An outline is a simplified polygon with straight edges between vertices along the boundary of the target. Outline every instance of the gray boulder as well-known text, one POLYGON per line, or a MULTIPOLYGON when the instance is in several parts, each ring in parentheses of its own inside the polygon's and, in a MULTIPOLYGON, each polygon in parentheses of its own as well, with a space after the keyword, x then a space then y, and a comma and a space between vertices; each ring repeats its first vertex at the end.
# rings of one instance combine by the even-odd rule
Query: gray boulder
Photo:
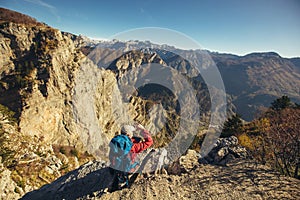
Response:
POLYGON ((249 154, 245 147, 240 146, 238 142, 238 138, 234 136, 232 136, 228 138, 219 138, 216 143, 215 143, 213 148, 208 155, 199 158, 199 162, 202 164, 210 164, 221 165, 225 165, 229 162, 234 160, 238 158, 249 158, 249 154))
POLYGON ((112 182, 113 177, 105 162, 94 161, 96 162, 90 162, 71 172, 63 176, 50 184, 44 186, 37 190, 28 193, 21 198, 23 200, 35 200, 44 199, 44 200, 78 199, 83 197, 100 196, 107 191, 110 186, 112 182))

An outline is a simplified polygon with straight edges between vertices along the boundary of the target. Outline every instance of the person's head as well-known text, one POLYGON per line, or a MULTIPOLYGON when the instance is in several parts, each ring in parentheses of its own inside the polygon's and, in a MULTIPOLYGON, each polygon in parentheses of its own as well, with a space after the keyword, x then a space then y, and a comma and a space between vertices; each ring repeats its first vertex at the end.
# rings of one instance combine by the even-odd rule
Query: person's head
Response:
POLYGON ((133 133, 136 129, 134 126, 130 125, 124 125, 121 129, 121 134, 126 135, 131 138, 133 137, 133 133))

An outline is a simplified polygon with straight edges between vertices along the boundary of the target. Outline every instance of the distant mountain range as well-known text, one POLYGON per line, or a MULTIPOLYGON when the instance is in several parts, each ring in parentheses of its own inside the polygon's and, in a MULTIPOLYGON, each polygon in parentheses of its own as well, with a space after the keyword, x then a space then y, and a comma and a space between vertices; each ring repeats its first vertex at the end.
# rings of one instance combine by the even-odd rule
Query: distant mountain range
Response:
POLYGON ((211 54, 219 69, 223 79, 226 88, 226 92, 233 97, 233 102, 237 108, 237 112, 241 114, 246 119, 252 119, 256 114, 260 106, 269 107, 273 100, 283 95, 287 95, 296 102, 300 102, 300 75, 299 71, 300 67, 299 58, 294 58, 290 59, 282 57, 276 53, 272 52, 267 53, 254 53, 243 56, 238 56, 223 54, 211 54))
MULTIPOLYGON (((178 55, 184 54, 188 56, 195 52, 208 53, 218 68, 220 72, 225 86, 226 92, 231 98, 236 108, 236 112, 242 116, 246 120, 250 120, 254 118, 262 107, 269 107, 271 102, 283 95, 288 95, 293 101, 300 102, 300 58, 284 58, 275 52, 252 53, 244 56, 239 56, 231 54, 225 54, 206 51, 208 50, 184 50, 178 49, 172 46, 154 44, 148 41, 131 41, 123 42, 118 40, 106 41, 99 41, 91 40, 81 37, 81 44, 86 48, 98 48, 116 50, 122 52, 134 49, 139 49, 144 52, 153 53, 157 53, 168 65, 181 70, 181 72, 189 73, 194 77, 198 75, 197 70, 194 66, 194 60, 187 60, 178 55)), ((103 62, 98 65, 102 66, 103 62)))

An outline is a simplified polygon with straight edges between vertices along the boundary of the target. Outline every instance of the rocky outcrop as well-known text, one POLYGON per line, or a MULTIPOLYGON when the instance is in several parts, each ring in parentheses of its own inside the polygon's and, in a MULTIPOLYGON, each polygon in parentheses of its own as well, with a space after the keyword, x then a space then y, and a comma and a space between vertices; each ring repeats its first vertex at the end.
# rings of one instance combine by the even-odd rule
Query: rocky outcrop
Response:
POLYGON ((20 199, 28 200, 49 199, 76 199, 83 198, 86 196, 91 196, 96 195, 101 196, 105 192, 106 192, 112 181, 112 176, 109 170, 104 162, 90 162, 73 171, 58 179, 52 183, 44 186, 38 190, 28 193, 20 199))
POLYGON ((6 115, 11 113, 1 105, 0 107, 0 173, 1 179, 0 184, 0 188, 3 188, 3 193, 0 194, 1 199, 16 199, 28 192, 38 188, 45 184, 50 183, 62 175, 67 171, 77 168, 83 163, 92 158, 81 154, 74 148, 71 149, 67 146, 59 146, 46 142, 41 138, 34 136, 25 135, 25 134, 18 131, 18 127, 15 121, 13 121, 12 115, 6 115))
POLYGON ((109 69, 115 72, 117 77, 122 77, 122 74, 127 71, 129 71, 137 67, 139 67, 148 63, 157 63, 161 65, 166 65, 166 63, 155 53, 151 54, 147 53, 144 53, 140 51, 135 50, 123 54, 122 56, 117 58, 116 60, 112 62, 108 68, 109 69))
POLYGON ((21 198, 25 200, 46 199, 121 199, 125 197, 131 199, 168 199, 172 198, 179 199, 214 199, 218 198, 227 199, 265 199, 269 198, 276 199, 296 199, 300 194, 300 182, 296 179, 281 176, 265 166, 257 164, 248 160, 235 160, 228 165, 230 167, 212 165, 192 164, 191 160, 194 160, 194 153, 190 152, 186 156, 181 158, 181 165, 190 170, 177 174, 140 174, 134 183, 131 187, 116 191, 111 193, 108 189, 112 182, 112 176, 109 171, 104 162, 94 162, 88 163, 58 179, 52 183, 43 187, 38 190, 31 192, 21 198))
POLYGON ((180 175, 163 175, 151 176, 147 178, 138 180, 131 188, 111 193, 106 193, 99 197, 87 198, 90 199, 119 199, 125 196, 130 199, 215 199, 266 199, 270 198, 275 199, 297 199, 299 195, 299 180, 280 176, 276 173, 263 165, 259 165, 246 161, 242 161, 236 160, 228 167, 212 165, 201 165, 192 170, 188 173, 183 173, 180 175))
POLYGON ((238 138, 234 136, 232 136, 228 138, 219 138, 215 144, 214 145, 211 151, 206 156, 202 157, 200 157, 199 162, 205 164, 228 165, 227 164, 238 158, 249 158, 249 154, 247 150, 243 147, 238 144, 238 138))
MULTIPOLYGON (((1 188, 6 188, 6 194, 10 194, 11 198, 15 200, 18 196, 51 182, 55 179, 68 171, 77 168, 80 164, 94 158, 86 152, 90 150, 80 134, 78 118, 74 117, 74 96, 76 80, 80 77, 81 64, 86 61, 86 57, 75 46, 72 40, 58 30, 42 25, 18 24, 5 21, 0 26, 0 50, 1 54, 0 65, 0 108, 3 104, 9 110, 15 111, 13 122, 0 111, 1 154, 3 166, 1 177, 12 177, 1 184, 1 188)), ((116 83, 115 76, 110 72, 98 70, 96 66, 91 65, 90 71, 95 70, 101 78, 94 83, 97 95, 92 94, 86 98, 93 100, 94 95, 97 100, 97 118, 93 122, 105 130, 116 130, 107 125, 111 115, 110 108, 102 107, 111 102, 111 90, 116 83)), ((102 137, 107 131, 103 133, 98 136, 102 137)), ((110 137, 115 133, 111 132, 110 137)))
POLYGON ((0 159, 0 192, 1 190, 0 197, 2 199, 19 199, 23 193, 19 192, 19 193, 15 191, 22 190, 20 187, 18 187, 16 183, 12 180, 11 175, 11 171, 4 167, 0 159))
POLYGON ((2 25, 0 38, 3 43, 1 46, 2 56, 6 58, 1 61, 2 82, 0 103, 7 106, 17 113, 20 128, 22 133, 33 136, 41 137, 50 142, 60 142, 63 144, 76 144, 76 138, 74 129, 71 125, 73 121, 73 115, 71 109, 71 91, 74 83, 73 78, 79 63, 74 61, 80 57, 73 44, 57 30, 44 26, 27 26, 20 24, 8 23, 2 25), (13 101, 7 102, 8 95, 13 101))
MULTIPOLYGON (((90 162, 83 165, 77 169, 61 177, 52 183, 44 186, 41 188, 32 192, 27 193, 22 199, 28 199, 32 200, 37 199, 83 199, 95 197, 100 197, 106 194, 109 194, 109 188, 111 187, 113 176, 106 162, 96 161, 94 162, 90 162)), ((155 177, 166 176, 170 175, 171 178, 174 174, 178 176, 188 173, 190 173, 198 167, 199 167, 198 160, 198 156, 196 152, 190 149, 186 154, 173 163, 171 165, 167 159, 167 154, 166 150, 158 151, 153 150, 148 150, 139 156, 140 162, 140 167, 139 176, 135 178, 135 175, 130 176, 130 179, 138 182, 145 181, 150 178, 151 179, 155 177)))
MULTIPOLYGON (((187 153, 175 161, 168 160, 168 153, 166 149, 154 150, 149 150, 139 155, 140 163, 139 175, 131 189, 127 189, 114 193, 108 193, 112 183, 112 175, 105 162, 91 162, 82 166, 78 169, 60 178, 51 184, 47 185, 36 191, 26 194, 22 199, 60 199, 67 198, 74 199, 105 198, 112 198, 121 194, 133 194, 132 190, 141 187, 159 195, 177 195, 174 193, 167 194, 171 191, 162 192, 156 184, 167 184, 175 190, 176 185, 187 180, 194 181, 199 175, 206 179, 211 172, 208 170, 217 171, 228 170, 228 166, 233 170, 244 170, 240 175, 246 182, 252 179, 247 175, 251 172, 255 178, 265 173, 269 173, 273 180, 276 176, 271 170, 266 167, 255 164, 255 162, 245 159, 248 155, 246 150, 238 145, 238 141, 236 137, 232 137, 219 139, 210 153, 206 157, 199 159, 199 154, 193 150, 188 150, 187 153), (217 165, 226 165, 227 167, 217 167, 217 165), (209 161, 213 165, 207 165, 209 161), (197 174, 202 171, 203 174, 197 174), (149 184, 153 186, 148 188, 149 184), (75 190, 73 188, 81 188, 75 190), (245 169, 241 167, 242 165, 245 169)), ((234 179, 235 173, 227 176, 227 181, 235 184, 234 179)), ((232 195, 236 197, 241 197, 244 193, 240 191, 232 195)), ((199 193, 193 195, 199 198, 205 197, 205 193, 199 193)), ((248 186, 255 190, 255 183, 251 183, 244 184, 248 186)), ((214 182, 209 183, 216 186, 215 190, 223 190, 214 182)), ((180 196, 184 197, 185 192, 181 190, 180 196)), ((284 196, 289 198, 286 192, 283 192, 284 196)), ((210 178, 213 179, 214 175, 210 178)), ((283 179, 277 181, 283 181, 283 179)), ((255 197, 254 195, 250 199, 255 197)))
MULTIPOLYGON (((83 55, 70 38, 58 30, 45 26, 32 26, 7 22, 1 25, 0 35, 2 44, 0 48, 2 58, 0 61, 1 68, 0 69, 1 78, 0 85, 0 104, 5 105, 16 113, 17 118, 21 133, 30 136, 41 138, 48 143, 70 146, 74 146, 80 149, 84 149, 86 144, 82 144, 80 124, 75 121, 80 119, 76 114, 77 104, 76 99, 79 94, 85 94, 85 99, 81 98, 80 100, 85 100, 90 99, 93 110, 79 110, 82 112, 96 112, 96 117, 92 119, 88 118, 85 120, 94 120, 87 123, 94 123, 96 128, 100 130, 100 136, 104 136, 108 132, 113 133, 107 136, 110 137, 117 132, 118 126, 112 124, 111 94, 116 90, 116 79, 112 72, 100 70, 94 65, 83 55), (79 91, 79 89, 84 89, 84 91, 79 91), (86 85, 84 81, 88 82, 86 85)), ((83 127, 90 130, 90 127, 83 127)))
POLYGON ((191 171, 197 167, 198 165, 198 154, 196 151, 192 150, 188 150, 186 155, 181 156, 178 160, 172 163, 169 163, 166 168, 168 174, 179 175, 183 174, 181 173, 186 173, 191 171))

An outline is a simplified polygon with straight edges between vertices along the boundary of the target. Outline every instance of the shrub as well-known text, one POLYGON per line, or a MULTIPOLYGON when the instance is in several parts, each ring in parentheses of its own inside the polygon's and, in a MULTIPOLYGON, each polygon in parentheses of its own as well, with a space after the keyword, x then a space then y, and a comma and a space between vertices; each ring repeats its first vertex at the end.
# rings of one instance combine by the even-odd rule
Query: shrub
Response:
POLYGON ((60 147, 59 152, 63 154, 66 154, 66 149, 64 147, 60 147))
MULTIPOLYGON (((299 174, 300 160, 300 136, 299 132, 300 128, 300 111, 298 108, 288 107, 283 106, 279 109, 268 111, 259 119, 252 122, 247 125, 245 131, 249 136, 252 136, 252 142, 253 148, 252 152, 253 156, 264 164, 267 163, 285 175, 297 178, 300 178, 299 174)), ((243 134, 241 141, 243 141, 243 145, 247 147, 246 137, 243 134)))
POLYGON ((300 136, 299 132, 300 128, 300 109, 287 108, 278 111, 269 118, 270 122, 270 129, 265 132, 264 137, 264 141, 266 146, 270 148, 272 155, 271 162, 273 166, 280 170, 283 174, 297 178, 299 178, 300 156, 300 136))
POLYGON ((240 115, 236 114, 231 117, 226 120, 228 121, 225 121, 223 129, 221 135, 221 137, 229 137, 233 135, 237 135, 241 133, 243 129, 243 123, 241 119, 240 115))
POLYGON ((42 25, 43 24, 37 21, 37 20, 29 16, 7 9, 3 8, 0 8, 0 22, 7 21, 7 22, 11 22, 23 24, 40 25, 42 25))
POLYGON ((254 146, 255 145, 253 140, 250 136, 245 133, 243 133, 239 135, 238 138, 240 144, 248 149, 252 151, 255 149, 254 146))
POLYGON ((15 112, 12 111, 7 107, 1 104, 0 105, 0 113, 2 113, 5 117, 7 119, 11 122, 13 123, 18 121, 17 120, 14 116, 15 116, 15 112))
POLYGON ((289 97, 284 95, 284 96, 281 97, 277 99, 271 103, 271 107, 269 107, 273 110, 277 111, 287 108, 292 107, 292 103, 289 97))
POLYGON ((73 148, 75 149, 71 149, 70 153, 74 156, 79 157, 79 153, 77 149, 73 148))

